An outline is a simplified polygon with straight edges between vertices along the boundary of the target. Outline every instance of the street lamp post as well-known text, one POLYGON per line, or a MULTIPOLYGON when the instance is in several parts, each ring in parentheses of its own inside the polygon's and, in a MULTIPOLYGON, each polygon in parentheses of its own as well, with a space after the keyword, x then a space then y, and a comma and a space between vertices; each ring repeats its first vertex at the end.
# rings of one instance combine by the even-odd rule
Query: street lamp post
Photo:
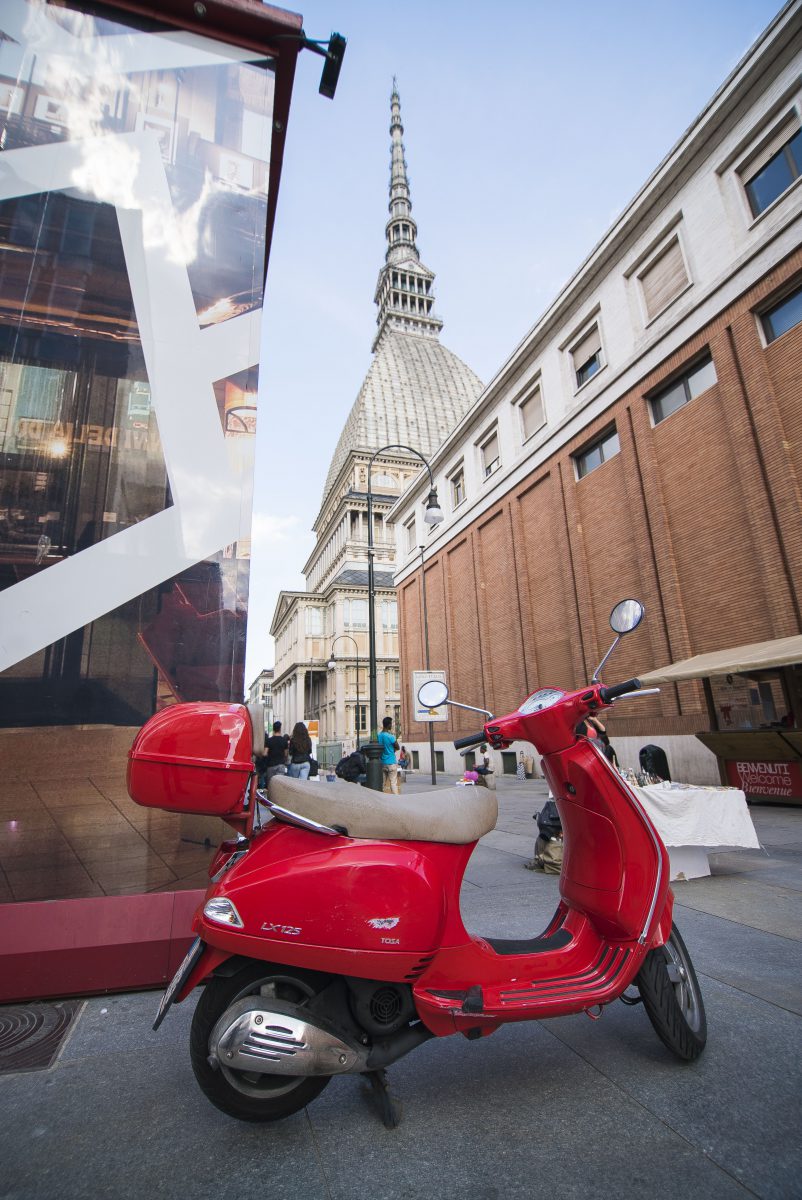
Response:
MULTIPOLYGON (((424 557, 424 546, 420 545, 419 549, 421 558, 421 575, 425 655, 425 663, 426 671, 430 672, 428 617, 424 557)), ((436 770, 434 744, 433 722, 429 721, 429 736, 431 779, 432 784, 436 786, 436 770)))
POLYGON ((355 638, 352 635, 342 634, 337 636, 332 640, 331 651, 331 658, 328 663, 329 670, 334 670, 336 666, 336 661, 333 656, 336 642, 343 639, 348 639, 353 643, 355 648, 356 670, 356 718, 355 722, 356 740, 356 749, 359 750, 359 742, 361 719, 359 696, 359 673, 360 667, 359 648, 355 638))
POLYGON ((393 449, 405 450, 419 459, 427 469, 431 481, 424 514, 424 521, 433 527, 443 522, 443 513, 439 506, 434 479, 429 463, 417 450, 402 444, 389 444, 373 453, 368 465, 367 488, 368 537, 369 671, 370 713, 371 741, 365 748, 368 760, 367 786, 376 790, 381 790, 382 776, 380 760, 381 748, 378 742, 378 722, 377 699, 375 602, 373 513, 371 480, 373 463, 379 455, 393 449))

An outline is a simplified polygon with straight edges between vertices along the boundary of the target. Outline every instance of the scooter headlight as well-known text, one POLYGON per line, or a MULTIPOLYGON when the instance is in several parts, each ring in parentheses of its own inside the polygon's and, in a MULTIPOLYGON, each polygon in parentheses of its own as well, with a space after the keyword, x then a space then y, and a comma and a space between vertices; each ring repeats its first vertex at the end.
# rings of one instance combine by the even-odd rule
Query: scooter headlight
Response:
POLYGON ((216 897, 206 902, 203 912, 206 919, 224 925, 240 928, 244 928, 244 924, 234 904, 226 898, 216 897))

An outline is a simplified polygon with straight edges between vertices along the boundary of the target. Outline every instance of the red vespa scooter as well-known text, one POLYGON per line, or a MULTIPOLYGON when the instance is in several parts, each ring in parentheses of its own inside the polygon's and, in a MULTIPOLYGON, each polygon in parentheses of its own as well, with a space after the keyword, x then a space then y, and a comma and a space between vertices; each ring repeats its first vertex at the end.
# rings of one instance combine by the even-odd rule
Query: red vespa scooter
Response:
MULTIPOLYGON (((264 826, 259 819, 251 760, 251 729, 246 708, 239 705, 180 705, 156 715, 140 732, 130 753, 129 792, 139 803, 182 811, 219 812, 241 833, 222 845, 210 868, 211 885, 193 923, 197 938, 162 1000, 155 1026, 200 983, 206 983, 192 1022, 190 1050, 193 1069, 203 1091, 216 1106, 239 1119, 271 1122, 307 1105, 336 1074, 357 1073, 371 1077, 388 1125, 396 1123, 383 1069, 433 1036, 461 1033, 470 1040, 487 1036, 506 1023, 583 1012, 595 1017, 614 999, 643 1004, 660 1039, 681 1059, 694 1060, 706 1045, 706 1018, 698 981, 683 941, 673 924, 668 855, 635 795, 593 741, 574 733, 579 721, 641 687, 636 679, 605 688, 599 673, 620 636, 638 626, 644 611, 637 600, 617 604, 610 621, 618 636, 588 687, 572 692, 541 688, 508 716, 488 719, 480 732, 454 741, 458 748, 486 741, 498 749, 523 738, 534 743, 561 814, 565 843, 559 905, 546 930, 529 940, 485 938, 467 932, 460 917, 460 886, 471 851, 497 820, 496 793, 483 788, 457 788, 391 797, 347 783, 307 782, 276 775, 261 798, 271 814, 264 826)), ((445 685, 429 683, 419 695, 426 707, 450 702, 445 685)))

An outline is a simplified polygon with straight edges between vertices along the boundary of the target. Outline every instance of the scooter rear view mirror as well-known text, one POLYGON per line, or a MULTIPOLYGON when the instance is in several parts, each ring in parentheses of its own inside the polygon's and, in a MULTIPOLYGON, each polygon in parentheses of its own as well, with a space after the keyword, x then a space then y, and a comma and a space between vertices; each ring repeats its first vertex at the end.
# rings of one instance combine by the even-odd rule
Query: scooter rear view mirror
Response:
POLYGON ((417 697, 420 707, 427 709, 434 709, 446 704, 469 711, 477 712, 492 718, 493 714, 488 710, 450 700, 448 687, 443 681, 429 680, 419 687, 417 697))
POLYGON ((444 682, 436 680, 429 680, 421 685, 418 691, 418 701, 422 708, 433 709, 441 706, 447 702, 449 695, 449 690, 447 686, 444 682))
POLYGON ((623 635, 633 631, 641 622, 645 614, 644 606, 637 599, 629 598, 617 603, 612 610, 610 616, 610 625, 617 636, 599 664, 591 679, 595 683, 600 681, 602 669, 623 635))
POLYGON ((644 607, 638 600, 630 598, 620 601, 613 609, 610 615, 610 624, 615 633, 621 636, 634 630, 641 622, 645 613, 644 607))

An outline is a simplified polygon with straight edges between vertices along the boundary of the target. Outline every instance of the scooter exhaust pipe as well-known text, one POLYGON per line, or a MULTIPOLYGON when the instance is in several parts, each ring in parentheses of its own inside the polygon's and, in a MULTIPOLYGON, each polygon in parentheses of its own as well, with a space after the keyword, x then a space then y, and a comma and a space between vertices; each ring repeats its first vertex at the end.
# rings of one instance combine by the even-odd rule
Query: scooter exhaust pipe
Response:
POLYGON ((246 997, 232 1005, 221 1017, 213 1028, 209 1041, 211 1065, 243 1071, 290 1076, 316 1076, 367 1071, 368 1048, 353 1043, 322 1017, 306 1013, 301 1007, 273 1000, 267 1008, 263 997, 246 997))

